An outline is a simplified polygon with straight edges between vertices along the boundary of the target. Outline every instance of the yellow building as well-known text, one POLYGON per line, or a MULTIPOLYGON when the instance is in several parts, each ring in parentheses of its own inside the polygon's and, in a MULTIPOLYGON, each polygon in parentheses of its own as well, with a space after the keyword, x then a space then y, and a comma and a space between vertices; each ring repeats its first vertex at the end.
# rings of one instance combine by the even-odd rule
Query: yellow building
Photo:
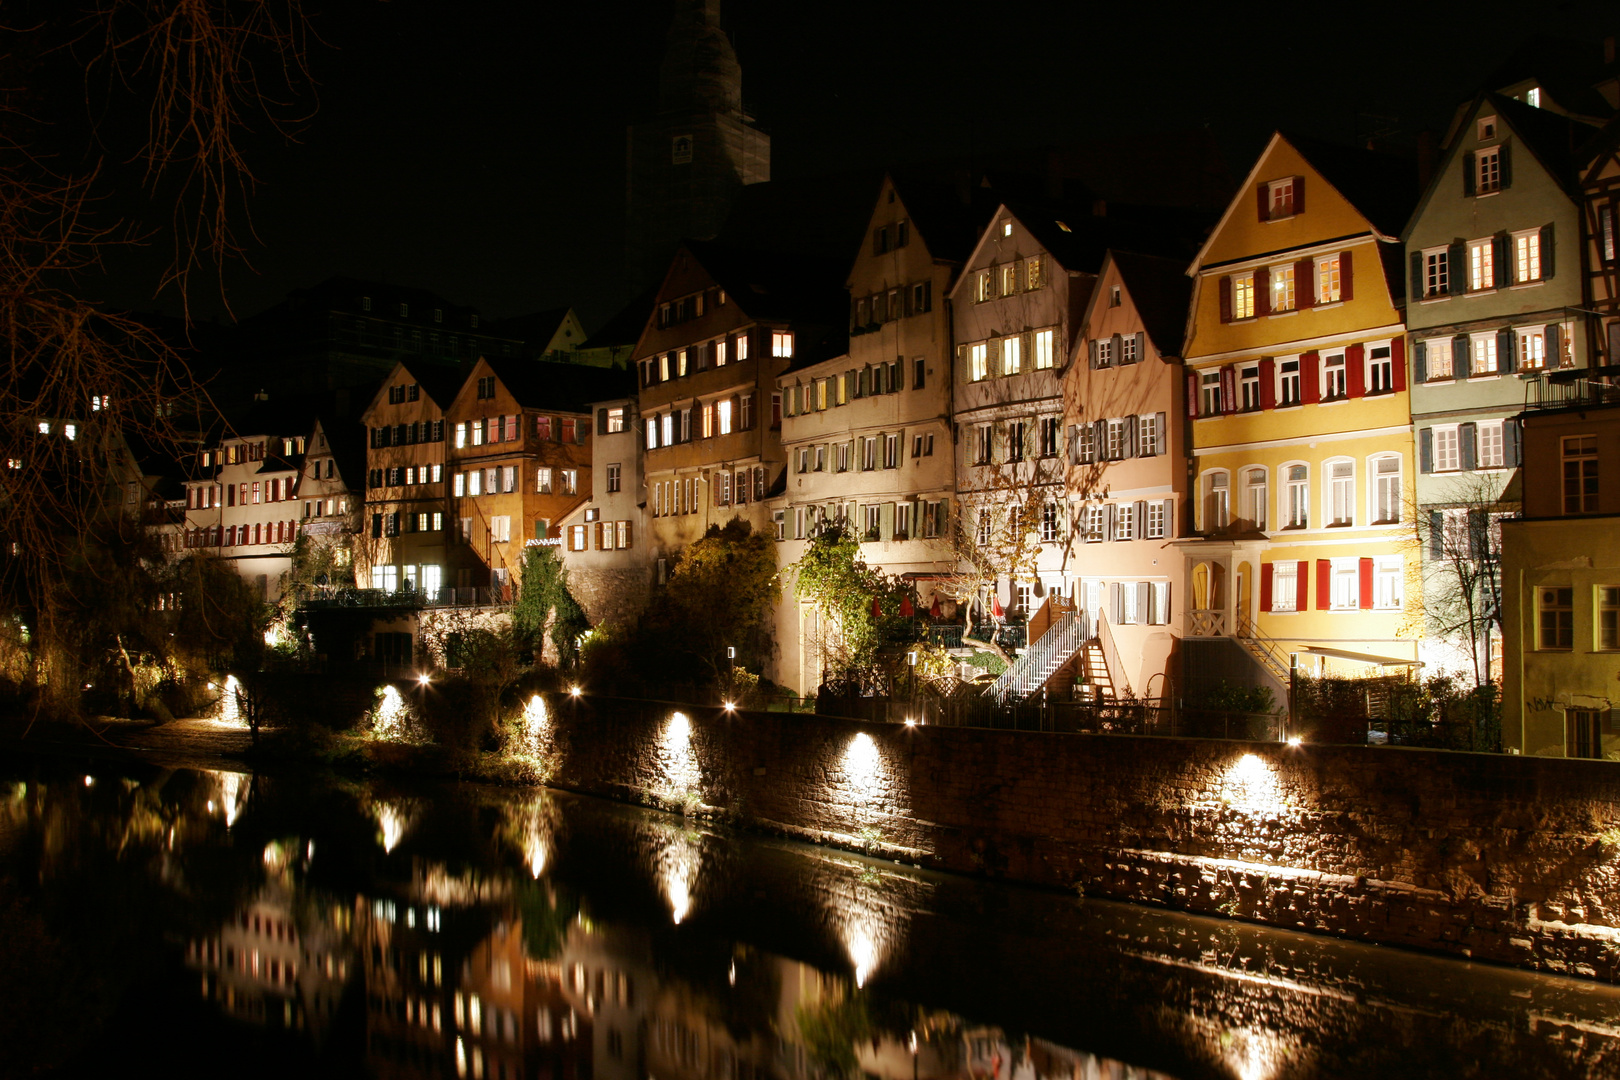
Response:
POLYGON ((1417 560, 1409 517, 1414 464, 1407 387, 1399 233, 1418 196, 1415 172, 1376 154, 1277 135, 1271 140, 1188 271, 1196 280, 1185 351, 1187 419, 1191 429, 1194 538, 1183 545, 1189 593, 1185 633, 1192 651, 1201 638, 1235 638, 1259 664, 1249 663, 1228 646, 1204 651, 1210 662, 1183 663, 1183 694, 1196 694, 1199 680, 1284 684, 1291 662, 1316 670, 1364 673, 1371 662, 1415 659, 1419 621, 1408 608, 1419 600, 1407 582, 1417 560))

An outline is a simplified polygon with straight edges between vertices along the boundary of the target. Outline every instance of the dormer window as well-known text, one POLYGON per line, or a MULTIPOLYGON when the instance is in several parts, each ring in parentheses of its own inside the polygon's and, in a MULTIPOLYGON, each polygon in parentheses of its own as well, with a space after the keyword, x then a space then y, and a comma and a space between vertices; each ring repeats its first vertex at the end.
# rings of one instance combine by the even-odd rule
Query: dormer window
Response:
POLYGON ((1273 221, 1289 218, 1299 213, 1302 209, 1303 177, 1288 177, 1267 182, 1262 185, 1262 220, 1273 221))
POLYGON ((1003 237, 1011 237, 1013 230, 1012 222, 1010 220, 1003 223, 1002 230, 1003 237))
POLYGON ((1497 117, 1493 116, 1478 119, 1478 139, 1483 142, 1496 138, 1497 117))

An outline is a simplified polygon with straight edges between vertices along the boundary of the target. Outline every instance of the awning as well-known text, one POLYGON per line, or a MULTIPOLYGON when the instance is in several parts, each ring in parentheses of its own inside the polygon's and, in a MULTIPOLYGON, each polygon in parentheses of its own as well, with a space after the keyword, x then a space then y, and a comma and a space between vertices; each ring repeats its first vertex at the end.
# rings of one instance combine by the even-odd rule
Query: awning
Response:
POLYGON ((1343 659, 1381 666, 1398 666, 1421 667, 1425 665, 1422 661, 1412 659, 1389 657, 1327 647, 1311 646, 1293 650, 1301 653, 1343 659))

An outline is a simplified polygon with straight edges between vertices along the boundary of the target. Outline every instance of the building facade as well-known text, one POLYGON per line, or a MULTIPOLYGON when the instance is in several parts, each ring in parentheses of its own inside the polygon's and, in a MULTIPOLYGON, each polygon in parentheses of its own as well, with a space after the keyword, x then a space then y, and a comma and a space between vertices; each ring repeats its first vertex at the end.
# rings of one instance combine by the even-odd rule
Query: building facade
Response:
POLYGON ((1415 174, 1374 154, 1278 136, 1274 135, 1188 272, 1196 280, 1186 347, 1186 411, 1191 422, 1194 487, 1192 540, 1183 542, 1188 595, 1185 631, 1188 638, 1231 638, 1245 646, 1280 696, 1292 655, 1323 671, 1366 657, 1366 663, 1416 659, 1408 577, 1418 569, 1408 538, 1413 470, 1401 273, 1385 269, 1398 261, 1398 235, 1416 199, 1415 174))
POLYGON ((561 519, 558 546, 564 549, 570 590, 583 606, 592 625, 607 623, 623 626, 634 619, 646 604, 652 573, 648 557, 646 522, 646 486, 642 469, 641 426, 634 397, 619 397, 589 404, 595 418, 595 432, 591 445, 591 490, 586 501, 561 519))
POLYGON ((361 585, 389 592, 410 590, 435 599, 455 584, 446 455, 446 410, 461 385, 458 376, 429 369, 421 370, 397 363, 360 418, 367 432, 365 503, 355 559, 358 579, 361 585))
POLYGON ((273 603, 279 600, 301 521, 297 492, 308 426, 288 420, 283 431, 228 436, 199 452, 197 476, 186 483, 185 548, 212 554, 228 562, 262 600, 273 603))

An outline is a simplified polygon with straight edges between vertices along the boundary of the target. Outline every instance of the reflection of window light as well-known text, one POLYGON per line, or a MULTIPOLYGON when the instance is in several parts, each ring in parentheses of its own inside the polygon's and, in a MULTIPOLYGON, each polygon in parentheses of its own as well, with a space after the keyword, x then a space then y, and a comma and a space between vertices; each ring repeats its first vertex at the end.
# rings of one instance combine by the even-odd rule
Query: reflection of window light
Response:
POLYGON ((50 432, 50 423, 47 421, 41 421, 38 425, 38 430, 40 434, 48 435, 50 432))
POLYGON ((76 424, 68 423, 64 425, 63 432, 66 438, 73 441, 76 437, 77 431, 76 424))

